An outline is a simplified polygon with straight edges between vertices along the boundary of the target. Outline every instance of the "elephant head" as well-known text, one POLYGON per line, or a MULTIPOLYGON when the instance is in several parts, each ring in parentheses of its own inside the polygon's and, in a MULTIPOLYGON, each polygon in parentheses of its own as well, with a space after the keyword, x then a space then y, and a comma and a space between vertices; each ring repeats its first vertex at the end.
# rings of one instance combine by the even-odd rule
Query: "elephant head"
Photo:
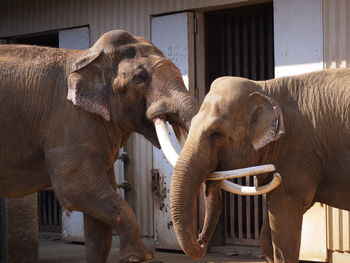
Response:
POLYGON ((228 77, 223 77, 214 81, 197 115, 193 118, 188 137, 174 169, 171 190, 171 205, 174 228, 180 245, 187 255, 197 259, 204 256, 209 241, 217 223, 221 210, 221 195, 220 186, 225 189, 225 185, 212 181, 206 181, 206 215, 204 225, 199 237, 196 236, 195 221, 196 198, 201 186, 213 171, 220 170, 235 169, 255 165, 261 162, 257 153, 260 149, 280 138, 284 131, 282 114, 279 106, 273 99, 262 94, 256 82, 240 78, 228 77))
POLYGON ((69 61, 68 92, 67 99, 73 102, 73 104, 84 110, 97 115, 114 125, 116 129, 122 132, 123 136, 135 131, 142 134, 158 148, 159 144, 152 121, 156 116, 168 121, 172 125, 178 138, 182 137, 188 131, 191 120, 198 110, 199 104, 187 91, 183 82, 181 73, 173 63, 163 55, 161 51, 148 41, 140 37, 136 37, 123 30, 113 30, 102 35, 90 49, 75 52, 69 61))

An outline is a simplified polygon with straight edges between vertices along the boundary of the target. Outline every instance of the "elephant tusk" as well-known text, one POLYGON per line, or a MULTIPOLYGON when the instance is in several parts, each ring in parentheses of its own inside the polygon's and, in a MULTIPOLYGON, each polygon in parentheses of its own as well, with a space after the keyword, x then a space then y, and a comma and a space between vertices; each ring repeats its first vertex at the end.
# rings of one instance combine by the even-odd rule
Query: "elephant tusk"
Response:
POLYGON ((268 165, 263 165, 250 167, 246 168, 232 170, 224 171, 214 172, 210 174, 206 177, 206 180, 219 180, 232 179, 255 175, 275 171, 275 166, 271 164, 266 164, 268 165))
POLYGON ((273 190, 280 185, 281 181, 281 177, 279 173, 275 173, 274 176, 273 180, 269 183, 265 185, 256 187, 245 186, 239 185, 229 181, 225 180, 223 180, 220 184, 220 185, 222 189, 231 193, 242 195, 260 195, 265 194, 273 190))
MULTIPOLYGON (((209 175, 205 180, 222 180, 221 185, 222 189, 235 194, 246 195, 259 195, 267 193, 271 191, 277 187, 281 182, 281 176, 276 172, 272 181, 268 184, 263 186, 255 187, 244 186, 236 184, 225 179, 237 178, 270 172, 275 171, 274 165, 268 164, 269 165, 264 165, 245 168, 227 171, 214 172, 209 175)), ((178 155, 172 144, 170 140, 169 134, 166 122, 162 119, 158 118, 155 118, 154 121, 156 132, 162 149, 165 156, 169 162, 173 167, 175 166, 178 158, 178 155)))
POLYGON ((159 118, 155 118, 154 121, 155 127, 159 142, 161 146, 163 152, 170 164, 171 164, 174 168, 178 158, 178 155, 173 146, 170 140, 169 134, 166 122, 163 120, 159 118))

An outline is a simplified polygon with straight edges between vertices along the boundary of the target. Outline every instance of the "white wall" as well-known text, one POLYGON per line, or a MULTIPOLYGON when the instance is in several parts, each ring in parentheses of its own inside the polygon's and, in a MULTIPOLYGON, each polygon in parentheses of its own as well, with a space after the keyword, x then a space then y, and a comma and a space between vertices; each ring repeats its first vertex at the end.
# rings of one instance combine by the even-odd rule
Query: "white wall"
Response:
POLYGON ((59 46, 60 48, 73 49, 88 49, 90 46, 90 42, 89 29, 86 25, 86 27, 81 27, 72 29, 64 30, 59 31, 59 46))
POLYGON ((293 75, 307 72, 321 70, 323 69, 323 33, 322 0, 274 0, 274 32, 275 54, 275 77, 279 77, 289 75, 293 75))

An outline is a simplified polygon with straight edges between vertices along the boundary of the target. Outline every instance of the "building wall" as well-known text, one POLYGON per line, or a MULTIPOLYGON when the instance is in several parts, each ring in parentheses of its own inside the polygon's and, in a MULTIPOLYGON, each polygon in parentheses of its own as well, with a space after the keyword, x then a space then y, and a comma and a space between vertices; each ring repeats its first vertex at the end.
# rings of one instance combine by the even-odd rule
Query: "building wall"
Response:
POLYGON ((323 43, 322 8, 322 0, 274 0, 274 30, 275 52, 275 77, 294 75, 323 69, 323 43))
POLYGON ((349 16, 350 8, 350 0, 323 0, 324 9, 324 47, 325 45, 324 54, 324 68, 341 68, 350 67, 350 14, 349 16))
POLYGON ((146 37, 150 36, 150 15, 195 9, 208 8, 215 6, 230 5, 241 2, 246 2, 249 0, 218 0, 214 1, 208 0, 108 0, 101 1, 95 0, 62 0, 58 1, 36 0, 27 1, 19 0, 4 0, 0 2, 0 38, 3 37, 61 29, 86 25, 90 25, 91 38, 92 44, 103 33, 112 29, 124 29, 134 34, 146 37))

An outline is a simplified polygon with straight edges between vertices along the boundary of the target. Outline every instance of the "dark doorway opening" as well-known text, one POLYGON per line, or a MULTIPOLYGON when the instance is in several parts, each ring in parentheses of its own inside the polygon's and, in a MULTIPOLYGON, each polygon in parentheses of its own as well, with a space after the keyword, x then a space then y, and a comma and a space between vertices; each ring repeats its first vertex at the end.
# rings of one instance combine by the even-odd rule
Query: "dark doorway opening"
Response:
POLYGON ((209 91, 210 83, 218 77, 227 75, 243 77, 255 80, 266 80, 274 77, 274 61, 273 28, 273 7, 272 3, 265 4, 236 8, 220 11, 205 13, 205 40, 206 74, 206 93, 209 91))
MULTIPOLYGON (((247 78, 254 80, 264 80, 274 78, 274 59, 273 16, 273 7, 272 3, 262 4, 228 9, 221 11, 208 12, 204 14, 205 26, 205 93, 208 93, 212 81, 221 76, 235 76, 247 78)), ((240 196, 223 192, 223 204, 222 215, 215 234, 214 234, 211 245, 249 245, 256 246, 259 244, 260 232, 266 210, 266 196, 240 196)), ((253 178, 245 178, 241 179, 236 179, 235 182, 244 185, 253 185, 253 178)))
POLYGON ((9 38, 7 43, 18 44, 36 45, 40 46, 57 47, 58 49, 59 45, 59 39, 58 32, 54 32, 56 33, 43 34, 30 36, 18 37, 9 38))
MULTIPOLYGON (((46 232, 62 232, 62 209, 54 194, 53 190, 46 190, 38 193, 38 213, 39 231, 46 232)), ((37 45, 38 46, 59 47, 59 35, 57 31, 52 33, 44 34, 19 37, 8 38, 8 43, 17 44, 37 45)))

